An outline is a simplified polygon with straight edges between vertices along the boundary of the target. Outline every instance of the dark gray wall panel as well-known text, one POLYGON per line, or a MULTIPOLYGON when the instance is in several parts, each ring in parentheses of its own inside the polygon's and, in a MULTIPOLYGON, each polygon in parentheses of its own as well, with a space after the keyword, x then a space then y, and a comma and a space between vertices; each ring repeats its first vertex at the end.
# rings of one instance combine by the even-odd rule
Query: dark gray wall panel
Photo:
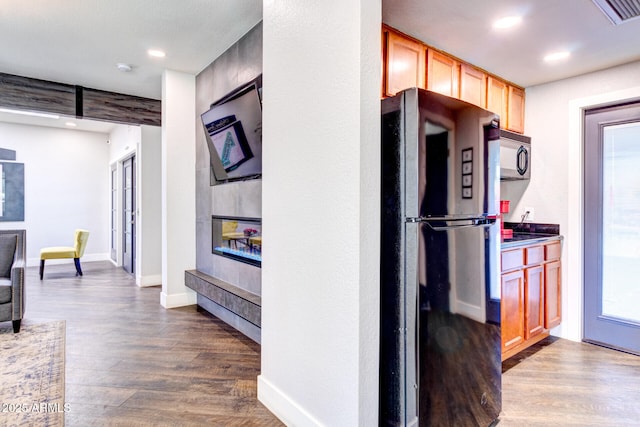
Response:
POLYGON ((0 216, 0 221, 24 221, 24 163, 16 163, 0 162, 2 169, 2 184, 4 188, 4 206, 2 206, 2 216, 0 216))

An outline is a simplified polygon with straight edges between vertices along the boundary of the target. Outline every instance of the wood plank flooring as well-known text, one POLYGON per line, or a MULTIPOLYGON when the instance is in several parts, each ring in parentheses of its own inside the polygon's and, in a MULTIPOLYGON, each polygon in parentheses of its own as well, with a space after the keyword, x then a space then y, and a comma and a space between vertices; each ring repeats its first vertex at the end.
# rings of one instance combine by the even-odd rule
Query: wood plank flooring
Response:
MULTIPOLYGON (((65 425, 70 426, 276 426, 283 425, 256 399, 256 378, 260 370, 260 346, 209 314, 197 311, 194 306, 168 310, 160 306, 160 287, 138 288, 130 275, 106 262, 83 263, 84 277, 77 279, 73 265, 53 265, 45 267, 45 281, 39 281, 37 267, 27 268, 27 299, 25 324, 64 318, 67 322, 66 400, 71 406, 65 417, 65 425)), ((550 337, 503 364, 503 410, 498 427, 553 426, 640 426, 640 357, 581 343, 577 343, 550 337)))
POLYGON ((66 379, 66 400, 71 410, 65 414, 65 426, 279 426, 283 425, 256 398, 256 378, 260 371, 260 346, 208 313, 197 311, 195 306, 167 310, 160 306, 160 287, 138 288, 131 276, 108 262, 83 263, 84 277, 75 277, 74 265, 51 265, 46 267, 44 281, 39 280, 37 268, 28 267, 26 275, 27 299, 25 324, 55 319, 65 319, 67 324, 66 379))
POLYGON ((583 427, 594 426, 605 427, 640 426, 640 357, 633 355, 585 343, 574 342, 553 337, 549 337, 503 363, 503 410, 499 427, 517 426, 578 426, 583 427))

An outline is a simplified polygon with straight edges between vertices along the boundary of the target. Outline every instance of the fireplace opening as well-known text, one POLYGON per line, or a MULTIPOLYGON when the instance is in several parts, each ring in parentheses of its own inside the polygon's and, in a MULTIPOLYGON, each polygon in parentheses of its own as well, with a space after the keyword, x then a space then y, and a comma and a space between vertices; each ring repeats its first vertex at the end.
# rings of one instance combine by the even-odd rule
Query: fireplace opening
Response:
POLYGON ((235 217, 212 215, 212 253, 260 267, 262 259, 261 254, 262 241, 261 224, 261 219, 257 218, 235 217))

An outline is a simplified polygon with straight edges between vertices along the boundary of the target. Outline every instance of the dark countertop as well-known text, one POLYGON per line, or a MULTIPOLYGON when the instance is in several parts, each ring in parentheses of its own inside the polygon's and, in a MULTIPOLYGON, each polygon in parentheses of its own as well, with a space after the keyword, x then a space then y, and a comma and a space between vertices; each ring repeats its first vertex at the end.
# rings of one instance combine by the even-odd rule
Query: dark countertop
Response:
POLYGON ((545 242, 555 240, 563 241, 563 237, 559 233, 559 225, 557 224, 529 223, 518 223, 504 222, 504 228, 513 230, 513 238, 503 238, 501 242, 501 249, 510 248, 545 242))
POLYGON ((556 240, 562 241, 564 236, 560 235, 539 233, 514 232, 512 238, 508 238, 502 239, 501 244, 501 249, 515 248, 520 246, 524 246, 539 243, 544 243, 556 240))

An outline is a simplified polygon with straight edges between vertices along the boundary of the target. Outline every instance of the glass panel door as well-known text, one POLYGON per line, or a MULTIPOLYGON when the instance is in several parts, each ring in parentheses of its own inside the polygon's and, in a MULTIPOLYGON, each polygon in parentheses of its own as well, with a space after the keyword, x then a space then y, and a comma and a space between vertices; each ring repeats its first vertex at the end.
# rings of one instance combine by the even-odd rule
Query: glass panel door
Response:
POLYGON ((637 279, 640 274, 640 123, 630 123, 603 127, 603 199, 602 203, 603 215, 602 221, 603 243, 602 312, 603 316, 640 323, 640 287, 637 279))
POLYGON ((585 146, 584 265, 585 306, 584 317, 584 337, 585 341, 640 354, 640 283, 637 279, 640 275, 640 102, 590 110, 585 113, 585 146))

